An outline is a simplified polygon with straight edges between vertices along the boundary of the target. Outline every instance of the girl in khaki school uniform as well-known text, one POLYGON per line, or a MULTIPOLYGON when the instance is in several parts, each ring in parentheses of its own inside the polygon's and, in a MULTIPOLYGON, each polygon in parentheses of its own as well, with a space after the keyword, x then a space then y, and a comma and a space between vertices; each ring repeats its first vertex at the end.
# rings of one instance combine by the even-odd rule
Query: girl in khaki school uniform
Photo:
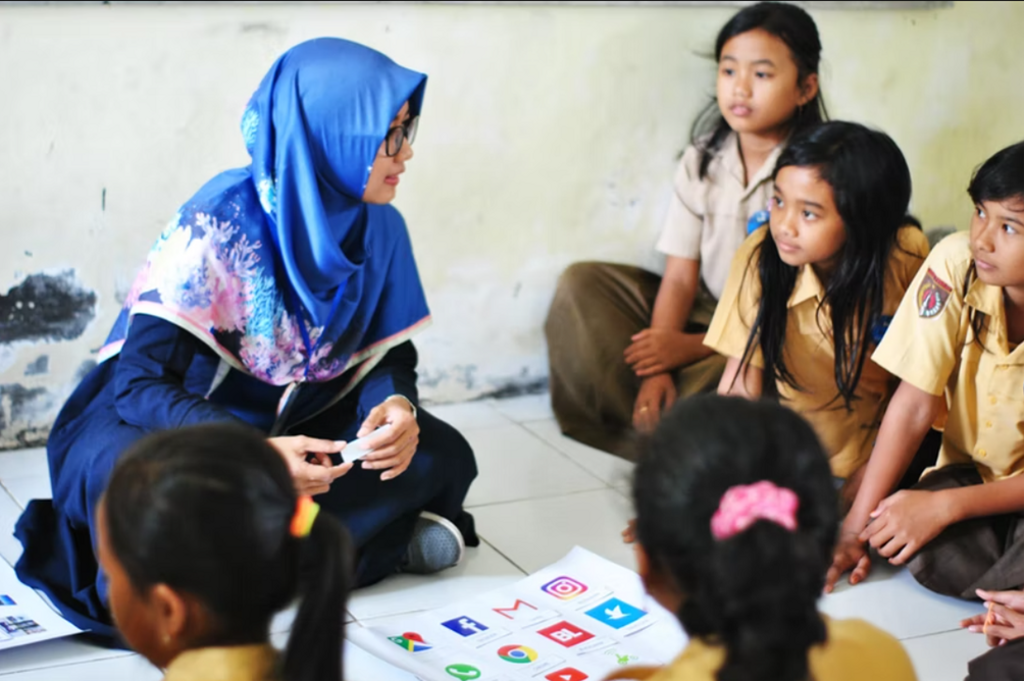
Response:
POLYGON ((637 565, 649 594, 664 607, 675 614, 691 640, 678 657, 666 667, 629 668, 613 674, 611 678, 662 681, 770 680, 775 681, 911 681, 916 678, 910 660, 897 639, 859 619, 829 619, 816 609, 835 540, 838 506, 827 458, 811 427, 802 418, 778 404, 704 395, 680 403, 663 418, 636 467, 633 494, 637 515, 637 565))
POLYGON ((805 11, 793 5, 763 2, 740 10, 719 32, 714 52, 718 63, 717 96, 695 122, 690 146, 685 150, 675 178, 673 196, 657 248, 667 256, 663 278, 637 267, 601 262, 578 263, 567 269, 560 279, 545 325, 549 356, 552 406, 563 433, 586 444, 630 459, 634 456, 636 428, 648 432, 677 397, 714 389, 725 362, 701 344, 720 295, 732 256, 751 229, 764 221, 774 164, 788 135, 827 119, 825 106, 817 85, 821 47, 815 22, 805 11))
POLYGON ((849 122, 828 122, 792 139, 776 165, 769 226, 752 234, 736 254, 723 297, 704 342, 729 359, 718 392, 756 399, 764 393, 773 394, 809 421, 821 439, 836 477, 850 480, 845 495, 852 500, 860 468, 867 461, 882 413, 895 383, 890 372, 868 359, 927 253, 927 239, 918 226, 906 224, 912 182, 905 159, 894 141, 883 133, 849 122))
POLYGON ((976 208, 969 233, 956 233, 939 243, 916 277, 873 360, 902 379, 883 420, 861 490, 843 525, 843 536, 828 583, 833 584, 844 571, 853 568, 850 583, 861 581, 869 571, 868 543, 893 564, 907 564, 917 580, 936 592, 964 598, 976 598, 976 590, 1020 588, 1024 581, 1024 435, 1024 176, 1024 141, 1000 151, 981 166, 967 188, 976 208), (890 494, 925 432, 934 421, 945 421, 937 468, 925 475, 915 489, 890 494))
POLYGON ((352 548, 342 525, 306 496, 298 496, 286 462, 259 432, 244 425, 217 423, 160 432, 141 439, 118 461, 97 510, 97 556, 109 580, 109 606, 115 622, 126 643, 156 666, 165 669, 165 681, 341 681, 345 604, 352 582, 352 548), (276 652, 268 640, 272 616, 299 598, 294 624, 283 654, 276 652))

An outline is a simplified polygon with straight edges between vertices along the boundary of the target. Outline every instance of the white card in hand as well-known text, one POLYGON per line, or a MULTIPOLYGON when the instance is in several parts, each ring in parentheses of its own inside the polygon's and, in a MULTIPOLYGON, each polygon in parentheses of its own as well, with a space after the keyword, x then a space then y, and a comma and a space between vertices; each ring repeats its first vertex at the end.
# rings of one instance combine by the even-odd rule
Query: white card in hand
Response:
POLYGON ((385 425, 368 435, 348 443, 342 451, 341 454, 343 462, 348 463, 361 459, 374 451, 366 446, 367 440, 372 437, 378 434, 382 431, 391 427, 389 423, 385 425))

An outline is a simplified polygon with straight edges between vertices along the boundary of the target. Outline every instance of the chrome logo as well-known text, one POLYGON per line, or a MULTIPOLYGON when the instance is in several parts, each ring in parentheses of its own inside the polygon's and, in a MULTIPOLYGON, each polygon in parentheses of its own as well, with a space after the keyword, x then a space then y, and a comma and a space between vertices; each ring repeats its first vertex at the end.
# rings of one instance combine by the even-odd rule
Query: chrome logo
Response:
POLYGON ((536 660, 538 655, 534 650, 528 647, 519 645, 509 645, 503 647, 498 650, 499 657, 508 662, 519 664, 528 664, 536 660))

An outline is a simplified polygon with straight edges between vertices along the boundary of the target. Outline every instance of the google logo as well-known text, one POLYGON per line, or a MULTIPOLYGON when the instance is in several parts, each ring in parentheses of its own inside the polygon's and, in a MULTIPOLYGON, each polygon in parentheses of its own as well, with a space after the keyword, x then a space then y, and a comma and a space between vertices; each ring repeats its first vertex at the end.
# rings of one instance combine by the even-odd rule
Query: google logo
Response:
POLYGON ((508 662, 519 664, 528 664, 536 660, 538 655, 534 650, 528 647, 519 645, 507 645, 498 650, 499 657, 508 662))

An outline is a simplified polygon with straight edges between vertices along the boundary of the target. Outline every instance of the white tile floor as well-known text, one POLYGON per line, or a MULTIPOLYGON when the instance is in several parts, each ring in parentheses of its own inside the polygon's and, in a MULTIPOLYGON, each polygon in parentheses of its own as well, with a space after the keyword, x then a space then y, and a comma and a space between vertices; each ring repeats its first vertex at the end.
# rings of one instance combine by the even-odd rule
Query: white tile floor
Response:
MULTIPOLYGON (((462 430, 476 449, 481 473, 468 498, 485 544, 470 551, 464 565, 434 577, 400 576, 354 594, 349 609, 356 625, 435 607, 507 584, 562 557, 576 543, 623 565, 632 567, 632 552, 620 542, 619 533, 630 514, 627 493, 630 464, 567 439, 558 432, 545 395, 437 407, 430 410, 462 430)), ((986 650, 981 636, 958 630, 959 619, 982 610, 981 606, 938 597, 918 587, 903 570, 877 569, 870 582, 854 588, 841 588, 823 600, 822 609, 835 617, 863 617, 903 639, 922 681, 962 681, 968 660, 986 650)), ((52 679, 157 680, 161 674, 135 655, 102 650, 71 638, 0 652, 0 676, 20 681, 40 681, 52 679)), ((20 554, 20 545, 11 535, 18 513, 29 499, 49 496, 50 488, 43 450, 0 452, 0 555, 12 563, 20 554)), ((346 657, 347 677, 352 681, 410 681, 414 678, 351 646, 346 657)), ((287 612, 275 622, 275 641, 283 640, 290 621, 287 612)))

